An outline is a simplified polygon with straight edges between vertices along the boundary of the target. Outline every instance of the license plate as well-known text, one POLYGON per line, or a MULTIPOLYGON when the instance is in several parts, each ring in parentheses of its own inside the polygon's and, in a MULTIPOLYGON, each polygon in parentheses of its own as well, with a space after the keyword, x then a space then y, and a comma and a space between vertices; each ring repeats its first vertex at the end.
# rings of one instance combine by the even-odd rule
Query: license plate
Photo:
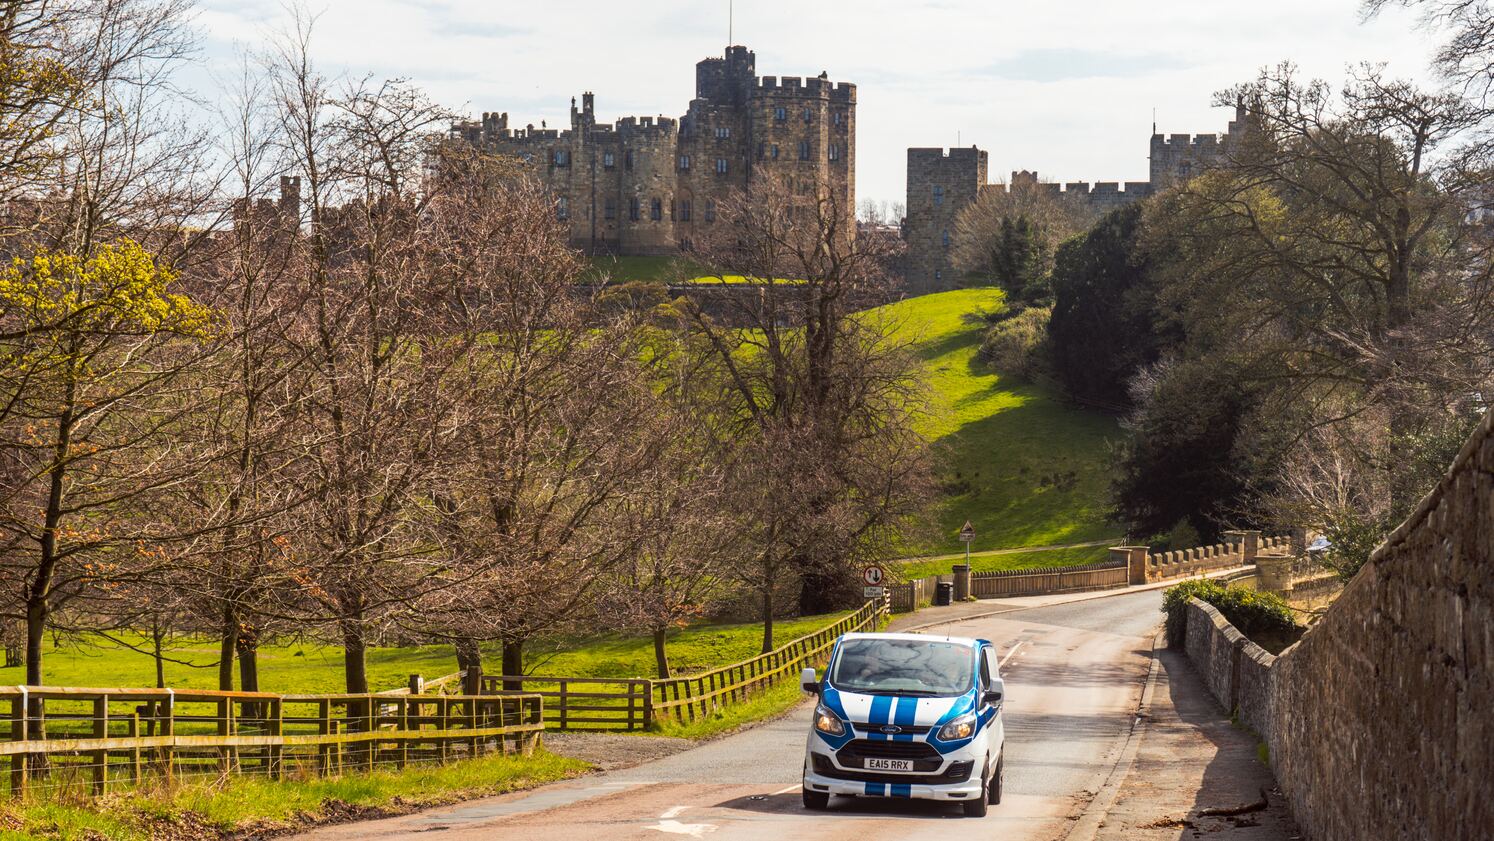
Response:
POLYGON ((868 770, 905 771, 913 771, 913 760, 866 758, 864 767, 868 770))

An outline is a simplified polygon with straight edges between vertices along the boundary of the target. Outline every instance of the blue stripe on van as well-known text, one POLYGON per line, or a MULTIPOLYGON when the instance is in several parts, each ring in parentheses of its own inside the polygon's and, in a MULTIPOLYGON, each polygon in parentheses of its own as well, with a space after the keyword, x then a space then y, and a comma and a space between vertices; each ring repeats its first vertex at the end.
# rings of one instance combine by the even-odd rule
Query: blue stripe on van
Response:
POLYGON ((911 784, 890 784, 891 797, 911 798, 911 784))
POLYGON ((885 796, 886 784, 867 782, 865 785, 865 796, 885 796))
POLYGON ((883 725, 890 723, 890 717, 892 710, 893 698, 889 696, 875 696, 870 706, 868 724, 871 725, 872 731, 869 736, 871 740, 885 740, 889 737, 876 729, 883 725))
MULTIPOLYGON (((896 699, 895 717, 892 723, 902 727, 909 727, 915 724, 918 699, 914 697, 903 696, 896 699)), ((892 738, 897 741, 913 741, 913 733, 899 733, 892 738)))

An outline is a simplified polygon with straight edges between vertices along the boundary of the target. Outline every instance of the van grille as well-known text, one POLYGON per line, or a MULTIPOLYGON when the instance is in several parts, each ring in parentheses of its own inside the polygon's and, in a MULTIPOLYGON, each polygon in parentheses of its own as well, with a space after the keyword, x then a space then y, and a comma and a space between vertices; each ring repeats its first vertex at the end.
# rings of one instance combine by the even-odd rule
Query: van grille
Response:
MULTIPOLYGON (((922 760, 932 760, 936 763, 942 763, 942 756, 927 742, 882 740, 855 739, 841 749, 837 755, 843 765, 861 765, 863 759, 872 758, 922 760)), ((915 770, 933 770, 921 768, 915 766, 915 770)))

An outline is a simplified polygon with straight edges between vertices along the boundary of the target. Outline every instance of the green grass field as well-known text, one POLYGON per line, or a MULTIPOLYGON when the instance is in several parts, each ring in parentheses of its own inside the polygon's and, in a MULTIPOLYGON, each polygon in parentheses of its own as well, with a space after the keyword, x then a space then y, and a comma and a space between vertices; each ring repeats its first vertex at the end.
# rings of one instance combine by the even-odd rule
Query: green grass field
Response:
MULTIPOLYGON (((973 572, 990 572, 1053 566, 1077 566, 1101 562, 1108 558, 1108 547, 1100 546, 997 554, 971 554, 971 564, 973 572)), ((949 573, 952 564, 963 562, 963 555, 947 558, 934 558, 908 561, 901 564, 901 572, 904 578, 909 580, 929 576, 949 573)))
MULTIPOLYGON (((604 636, 582 640, 568 639, 533 644, 525 651, 530 673, 599 677, 648 677, 656 674, 651 640, 643 637, 604 636)), ((149 687, 155 685, 153 658, 97 637, 75 643, 49 647, 43 658, 47 685, 86 687, 149 687)), ((342 653, 339 647, 309 641, 261 647, 259 656, 261 689, 268 692, 335 693, 343 691, 342 653)), ((688 674, 747 659, 759 653, 762 626, 751 623, 732 625, 697 625, 670 634, 668 650, 675 674, 688 674)), ((457 671, 454 650, 448 644, 401 648, 371 648, 367 654, 371 688, 378 690, 403 687, 412 673, 434 678, 457 671)), ((177 640, 166 656, 200 666, 166 663, 166 680, 174 688, 217 688, 217 644, 206 641, 177 640)), ((827 615, 775 622, 775 641, 780 644, 833 623, 839 615, 827 615)), ((0 668, 0 684, 18 684, 25 681, 22 667, 0 668)), ((496 648, 485 649, 485 665, 500 663, 501 652, 496 648)))
MULTIPOLYGON (((1018 383, 995 372, 977 357, 984 325, 972 314, 1000 307, 1003 293, 993 288, 975 288, 925 295, 888 305, 876 312, 891 318, 922 360, 932 395, 930 416, 921 425, 939 457, 943 497, 938 509, 937 536, 907 546, 909 555, 935 555, 962 551, 956 535, 967 518, 975 527, 974 551, 1087 542, 1114 536, 1115 527, 1106 523, 1107 442, 1122 434, 1117 422, 1109 416, 1073 407, 1042 386, 1018 383)), ((1032 565, 1047 565, 1053 559, 1034 557, 1032 565)))
POLYGON ((401 814, 420 808, 523 789, 581 774, 589 767, 585 763, 540 751, 529 757, 495 755, 446 765, 345 775, 337 778, 272 781, 251 777, 229 777, 222 781, 183 783, 170 788, 152 784, 99 801, 79 789, 37 795, 0 804, 0 841, 41 838, 128 841, 168 838, 268 837, 316 822, 345 820, 350 813, 401 814))

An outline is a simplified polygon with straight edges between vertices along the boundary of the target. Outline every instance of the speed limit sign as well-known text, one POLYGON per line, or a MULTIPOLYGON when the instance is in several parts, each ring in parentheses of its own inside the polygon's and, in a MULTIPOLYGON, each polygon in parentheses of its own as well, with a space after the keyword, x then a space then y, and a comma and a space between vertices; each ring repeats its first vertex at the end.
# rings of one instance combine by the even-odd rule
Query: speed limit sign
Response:
POLYGON ((882 583, 884 576, 884 572, 882 568, 878 566, 868 566, 863 569, 863 579, 866 585, 871 586, 878 586, 882 583))

